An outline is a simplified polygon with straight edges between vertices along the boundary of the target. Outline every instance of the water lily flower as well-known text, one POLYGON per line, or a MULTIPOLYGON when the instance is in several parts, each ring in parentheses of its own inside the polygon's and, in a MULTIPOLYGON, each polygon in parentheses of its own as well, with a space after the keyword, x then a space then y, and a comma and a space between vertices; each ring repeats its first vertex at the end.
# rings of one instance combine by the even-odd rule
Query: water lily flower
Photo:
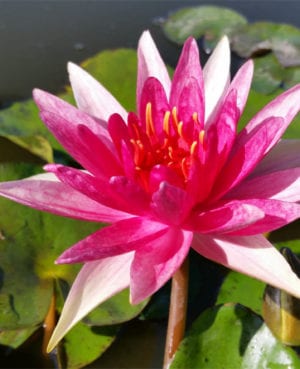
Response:
POLYGON ((300 217, 300 160, 299 141, 279 140, 300 108, 300 84, 281 94, 254 116, 244 129, 237 131, 237 125, 247 99, 253 72, 253 61, 245 62, 230 83, 230 52, 228 39, 223 36, 202 71, 196 41, 190 37, 185 43, 172 80, 148 31, 141 35, 138 47, 137 111, 128 113, 109 92, 86 72, 72 63, 68 65, 71 83, 77 104, 77 108, 46 92, 34 90, 34 98, 40 109, 40 117, 52 133, 84 170, 53 164, 45 165, 46 172, 23 180, 1 183, 0 188, 1 195, 34 208, 73 218, 110 223, 68 249, 58 258, 57 263, 85 263, 71 289, 49 347, 53 348, 66 332, 96 306, 129 286, 131 302, 135 304, 150 296, 168 281, 184 261, 191 247, 205 257, 282 289, 300 298, 300 282, 280 253, 270 244, 263 234, 283 226, 300 217))

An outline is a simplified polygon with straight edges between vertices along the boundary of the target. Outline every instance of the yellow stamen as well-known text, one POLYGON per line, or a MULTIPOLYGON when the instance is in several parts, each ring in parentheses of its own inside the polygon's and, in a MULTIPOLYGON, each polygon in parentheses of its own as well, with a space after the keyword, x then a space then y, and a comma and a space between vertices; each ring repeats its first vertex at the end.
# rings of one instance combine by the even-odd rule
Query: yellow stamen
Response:
POLYGON ((171 113, 170 111, 166 111, 165 116, 164 114, 163 126, 163 130, 168 136, 170 132, 170 123, 169 121, 171 113))
POLYGON ((177 129, 179 136, 183 138, 183 131, 182 133, 183 129, 183 123, 184 122, 180 121, 177 126, 177 129))
POLYGON ((177 127, 178 123, 177 108, 175 107, 173 107, 172 112, 172 117, 175 124, 177 127))
POLYGON ((196 112, 195 111, 192 115, 193 120, 195 123, 199 123, 198 118, 198 113, 196 112))
POLYGON ((202 130, 199 132, 199 141, 202 146, 203 146, 204 142, 204 138, 205 132, 206 131, 202 130))
POLYGON ((183 158, 181 162, 181 166, 182 172, 186 180, 188 177, 189 172, 188 168, 189 170, 187 163, 187 158, 185 158, 187 157, 183 158))
POLYGON ((152 106, 150 102, 148 102, 146 106, 146 132, 148 136, 154 135, 155 134, 155 130, 153 121, 152 116, 152 106))
POLYGON ((198 142, 197 141, 193 141, 193 143, 191 145, 190 150, 190 154, 193 155, 195 154, 196 149, 198 145, 198 142))

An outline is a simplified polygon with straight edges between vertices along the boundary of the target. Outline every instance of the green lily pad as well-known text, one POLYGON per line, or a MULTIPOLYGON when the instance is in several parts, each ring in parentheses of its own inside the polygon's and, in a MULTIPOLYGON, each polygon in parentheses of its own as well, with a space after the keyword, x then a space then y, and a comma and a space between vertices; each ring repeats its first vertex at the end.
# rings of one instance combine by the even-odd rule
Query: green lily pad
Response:
POLYGON ((31 326, 33 327, 26 328, 22 328, 15 330, 8 330, 0 331, 0 345, 5 345, 15 349, 17 348, 25 342, 39 327, 31 326))
MULTIPOLYGON (((77 221, 40 212, 15 203, 0 197, 1 218, 0 223, 1 236, 0 245, 0 306, 0 329, 5 330, 12 330, 40 324, 43 320, 47 312, 53 291, 53 278, 61 277, 67 280, 72 280, 78 270, 79 266, 64 265, 60 266, 53 265, 56 257, 67 247, 99 228, 99 224, 77 221)), ((0 169, 0 180, 12 179, 31 175, 38 169, 33 165, 8 165, 1 164, 0 169)))
POLYGON ((290 68, 285 68, 284 79, 284 88, 290 88, 299 83, 300 83, 300 67, 288 67, 290 68))
POLYGON ((89 325, 99 326, 110 325, 125 322, 130 320, 139 315, 144 308, 148 303, 149 299, 144 300, 143 302, 137 305, 131 305, 129 302, 129 289, 126 289, 111 298, 92 311, 84 320, 85 323, 89 325))
POLYGON ((40 136, 16 136, 8 135, 5 137, 0 137, 0 162, 22 162, 43 163, 48 162, 48 163, 53 161, 53 156, 52 149, 48 141, 44 137, 40 136))
POLYGON ((216 304, 233 303, 239 303, 251 309, 258 314, 261 314, 262 301, 263 293, 265 287, 264 283, 253 278, 251 278, 243 274, 235 272, 229 272, 224 281, 219 292, 216 304))
POLYGON ((235 368, 248 369, 258 368, 265 369, 281 369, 291 368, 296 369, 300 368, 300 361, 295 352, 291 349, 285 347, 274 338, 259 316, 258 316, 250 310, 240 305, 224 305, 206 310, 194 323, 186 338, 182 342, 169 369, 193 368, 212 369, 237 369, 235 368))
POLYGON ((229 36, 237 29, 238 29, 243 25, 247 24, 247 19, 237 12, 227 8, 215 6, 199 6, 197 7, 193 7, 181 9, 168 17, 163 24, 163 30, 168 38, 172 41, 182 45, 189 36, 193 36, 197 38, 204 36, 206 47, 210 49, 214 47, 220 38, 225 34, 229 36))
POLYGON ((263 94, 269 94, 274 92, 279 89, 283 82, 285 74, 285 69, 279 63, 273 53, 271 53, 262 57, 256 58, 254 60, 255 65, 253 81, 252 82, 252 88, 256 91, 263 94))
POLYGON ((89 327, 82 323, 78 323, 66 336, 63 343, 63 348, 65 355, 59 350, 58 358, 60 362, 61 367, 71 369, 78 369, 83 367, 97 359, 111 345, 114 340, 119 328, 118 326, 102 327, 89 327))
POLYGON ((300 29, 296 27, 286 24, 267 22, 256 22, 251 24, 246 24, 233 34, 231 38, 233 50, 239 55, 246 58, 252 57, 272 50, 276 56, 281 65, 286 67, 300 65, 300 29))

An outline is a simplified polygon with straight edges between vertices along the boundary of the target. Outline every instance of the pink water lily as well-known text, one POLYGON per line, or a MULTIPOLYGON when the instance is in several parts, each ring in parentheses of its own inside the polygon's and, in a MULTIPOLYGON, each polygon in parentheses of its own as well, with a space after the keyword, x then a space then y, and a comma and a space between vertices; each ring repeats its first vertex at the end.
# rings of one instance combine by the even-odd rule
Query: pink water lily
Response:
POLYGON ((123 289, 130 287, 130 300, 135 304, 150 296, 169 280, 185 259, 191 247, 205 257, 287 291, 300 298, 300 282, 280 253, 261 234, 281 227, 300 216, 300 159, 299 142, 279 139, 300 108, 300 84, 283 93, 254 116, 245 128, 237 133, 237 124, 246 102, 253 73, 253 64, 251 60, 244 64, 230 83, 230 53, 228 40, 225 36, 219 43, 203 69, 200 65, 198 49, 195 40, 191 38, 186 41, 172 80, 149 33, 144 31, 138 46, 137 113, 128 113, 105 88, 78 66, 69 63, 70 78, 78 109, 46 92, 34 90, 34 98, 40 109, 42 120, 71 155, 80 163, 84 170, 53 164, 45 166, 47 173, 0 185, 1 195, 34 208, 74 218, 111 223, 68 249, 58 258, 57 263, 85 262, 71 289, 49 347, 53 348, 68 330, 96 306, 123 289))

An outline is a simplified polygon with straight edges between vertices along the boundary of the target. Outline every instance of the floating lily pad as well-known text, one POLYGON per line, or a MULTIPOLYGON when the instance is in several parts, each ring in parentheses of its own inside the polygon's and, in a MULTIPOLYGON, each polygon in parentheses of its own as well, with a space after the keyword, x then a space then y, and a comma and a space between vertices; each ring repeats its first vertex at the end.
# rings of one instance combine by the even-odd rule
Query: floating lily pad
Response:
POLYGON ((25 342, 35 331, 38 327, 32 326, 33 327, 26 328, 22 328, 15 330, 8 330, 0 331, 0 345, 5 345, 15 349, 17 348, 25 342))
POLYGON ((48 163, 53 161, 53 154, 52 149, 48 141, 44 137, 40 136, 16 136, 8 135, 5 137, 0 137, 0 162, 24 162, 43 163, 48 162, 48 163))
MULTIPOLYGON (((101 226, 90 222, 81 222, 40 212, 15 203, 0 197, 1 218, 0 223, 1 236, 0 243, 0 306, 0 329, 5 330, 12 330, 40 324, 43 320, 47 312, 53 291, 53 278, 58 277, 71 280, 80 267, 68 265, 60 266, 53 265, 55 258, 66 248, 101 226)), ((0 181, 21 177, 27 177, 37 171, 37 167, 30 165, 2 165, 0 167, 0 181)))
POLYGON ((231 35, 232 48, 239 55, 246 58, 252 57, 269 51, 273 51, 281 65, 287 67, 300 65, 300 30, 296 27, 286 24, 267 22, 257 22, 245 25, 239 29, 239 31, 231 35))
POLYGON ((129 291, 130 290, 126 289, 111 298, 105 302, 95 309, 84 320, 85 323, 89 325, 100 326, 115 324, 125 322, 137 316, 149 302, 149 299, 144 300, 142 303, 135 305, 131 305, 129 302, 129 291))
POLYGON ((169 369, 194 368, 213 369, 234 369, 239 368, 243 369, 264 368, 284 369, 289 368, 297 369, 300 368, 300 361, 295 352, 291 349, 285 347, 274 338, 259 316, 258 316, 250 310, 240 305, 225 305, 206 310, 194 323, 190 331, 179 347, 179 348, 169 369))
POLYGON ((285 69, 281 66, 276 58, 273 53, 271 53, 264 56, 254 59, 255 66, 254 73, 254 77, 252 83, 252 88, 256 91, 263 94, 269 94, 273 93, 282 86, 285 74, 285 69))
POLYGON ((264 283, 253 278, 251 278, 243 274, 231 271, 226 277, 220 289, 216 303, 218 304, 231 303, 239 303, 251 309, 258 314, 261 314, 263 292, 265 288, 265 284, 264 283))
POLYGON ((79 322, 67 335, 64 340, 64 348, 65 356, 61 353, 59 356, 60 363, 63 368, 74 369, 78 369, 83 367, 97 359, 103 352, 105 352, 114 340, 119 328, 118 326, 102 327, 89 327, 79 322))
POLYGON ((224 35, 230 36, 230 34, 243 25, 247 24, 247 19, 237 12, 227 8, 215 6, 199 6, 197 7, 184 8, 170 15, 163 24, 163 29, 167 37, 174 42, 182 45, 189 36, 193 36, 197 38, 204 36, 206 46, 209 50, 214 47, 220 38, 224 35))

